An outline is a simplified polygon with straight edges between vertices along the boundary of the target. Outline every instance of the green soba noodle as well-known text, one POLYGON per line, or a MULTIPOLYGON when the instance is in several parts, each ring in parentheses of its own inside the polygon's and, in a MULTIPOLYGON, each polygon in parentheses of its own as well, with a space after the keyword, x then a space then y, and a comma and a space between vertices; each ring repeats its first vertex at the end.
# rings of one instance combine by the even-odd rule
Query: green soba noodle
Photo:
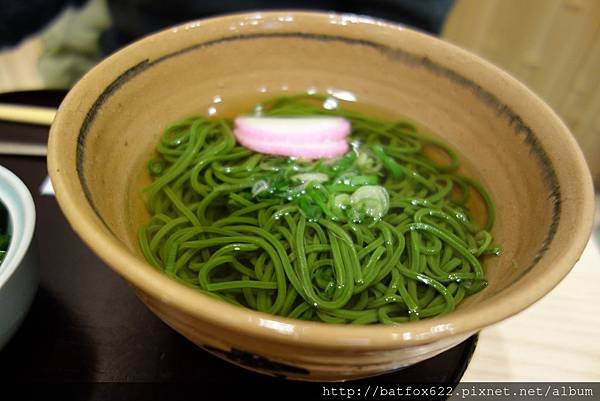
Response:
POLYGON ((489 196, 479 183, 458 173, 459 161, 455 153, 443 143, 423 134, 411 123, 379 121, 356 112, 342 109, 328 110, 322 107, 322 96, 279 97, 258 107, 263 116, 301 116, 330 115, 343 116, 351 122, 353 150, 340 159, 309 162, 260 154, 236 144, 231 120, 212 120, 202 117, 189 118, 167 127, 157 146, 158 155, 147 164, 154 181, 144 192, 152 219, 139 230, 139 242, 146 259, 156 268, 182 283, 206 294, 240 306, 286 317, 332 323, 389 324, 417 320, 451 312, 462 299, 486 286, 481 260, 484 255, 499 253, 491 244, 494 207, 489 196), (487 208, 487 217, 483 229, 479 228, 465 206, 473 191, 479 193, 487 208), (449 162, 442 165, 425 154, 425 148, 434 148, 445 153, 449 162), (366 203, 352 203, 359 192, 367 195, 366 203))

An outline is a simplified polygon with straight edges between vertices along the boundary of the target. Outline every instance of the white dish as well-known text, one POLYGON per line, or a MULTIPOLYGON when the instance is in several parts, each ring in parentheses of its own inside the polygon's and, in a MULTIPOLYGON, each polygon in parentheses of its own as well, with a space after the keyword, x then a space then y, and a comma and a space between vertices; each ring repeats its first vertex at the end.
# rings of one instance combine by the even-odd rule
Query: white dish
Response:
POLYGON ((11 237, 8 249, 3 262, 0 266, 0 349, 5 345, 17 330, 24 319, 30 307, 38 287, 39 279, 39 271, 36 254, 32 246, 36 217, 35 207, 31 194, 23 182, 9 170, 0 165, 0 201, 7 210, 8 214, 8 231, 11 237))

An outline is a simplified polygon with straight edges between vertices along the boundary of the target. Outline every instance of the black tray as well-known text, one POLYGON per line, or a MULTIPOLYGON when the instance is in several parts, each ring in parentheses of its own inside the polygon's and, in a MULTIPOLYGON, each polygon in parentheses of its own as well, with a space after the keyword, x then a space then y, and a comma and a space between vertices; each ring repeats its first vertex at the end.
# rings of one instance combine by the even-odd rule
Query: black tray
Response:
MULTIPOLYGON (((309 399, 324 399, 323 383, 293 382, 256 374, 223 361, 203 351, 164 324, 137 299, 130 287, 88 249, 71 229, 62 214, 54 197, 39 195, 39 188, 47 174, 45 159, 40 157, 0 156, 0 164, 10 169, 22 179, 33 194, 37 212, 36 238, 39 252, 41 279, 39 290, 26 320, 15 336, 0 353, 0 381, 7 385, 15 385, 22 391, 32 391, 41 397, 49 391, 73 395, 78 399, 132 399, 136 396, 147 399, 175 399, 186 394, 202 399, 231 399, 232 395, 242 395, 246 398, 280 399, 287 397, 309 399)), ((374 378, 347 383, 342 386, 366 387, 371 384, 391 386, 415 383, 454 386, 459 382, 475 349, 478 336, 473 336, 455 347, 435 357, 401 370, 374 378)), ((0 122, 0 140, 15 140, 44 143, 48 133, 48 127, 0 122)), ((63 91, 34 91, 0 95, 0 101, 56 107, 65 95, 63 91)))

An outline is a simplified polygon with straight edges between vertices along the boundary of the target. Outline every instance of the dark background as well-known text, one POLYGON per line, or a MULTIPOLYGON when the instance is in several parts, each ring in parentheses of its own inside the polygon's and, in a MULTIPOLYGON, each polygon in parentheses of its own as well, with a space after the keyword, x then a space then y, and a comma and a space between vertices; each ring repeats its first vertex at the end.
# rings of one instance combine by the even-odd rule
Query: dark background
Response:
MULTIPOLYGON (((107 0, 113 24, 101 37, 101 44, 104 54, 108 54, 142 36, 181 22, 229 13, 254 10, 283 9, 299 9, 322 10, 362 14, 396 21, 433 34, 439 33, 443 22, 453 3, 453 0, 228 0, 170 0, 166 1, 146 0, 107 0)), ((85 0, 0 0, 0 47, 14 45, 27 36, 40 30, 67 5, 81 6, 85 0)))

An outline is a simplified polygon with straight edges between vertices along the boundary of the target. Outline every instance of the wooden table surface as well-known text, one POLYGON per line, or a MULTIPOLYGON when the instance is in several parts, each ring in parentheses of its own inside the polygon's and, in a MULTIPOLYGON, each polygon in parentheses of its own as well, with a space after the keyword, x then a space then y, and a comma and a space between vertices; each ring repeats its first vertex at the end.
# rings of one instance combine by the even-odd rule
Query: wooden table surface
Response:
MULTIPOLYGON (((547 296, 522 313, 482 331, 475 354, 462 381, 600 381, 600 252, 596 241, 590 240, 580 260, 569 275, 547 296)), ((31 59, 39 55, 39 45, 35 39, 29 39, 18 48, 0 52, 0 92, 11 90, 41 88, 43 84, 32 66, 31 59)))
POLYGON ((590 240, 580 260, 566 278, 551 292, 527 310, 511 318, 486 329, 480 333, 479 343, 471 363, 463 377, 463 381, 600 381, 600 252, 596 240, 590 240))

